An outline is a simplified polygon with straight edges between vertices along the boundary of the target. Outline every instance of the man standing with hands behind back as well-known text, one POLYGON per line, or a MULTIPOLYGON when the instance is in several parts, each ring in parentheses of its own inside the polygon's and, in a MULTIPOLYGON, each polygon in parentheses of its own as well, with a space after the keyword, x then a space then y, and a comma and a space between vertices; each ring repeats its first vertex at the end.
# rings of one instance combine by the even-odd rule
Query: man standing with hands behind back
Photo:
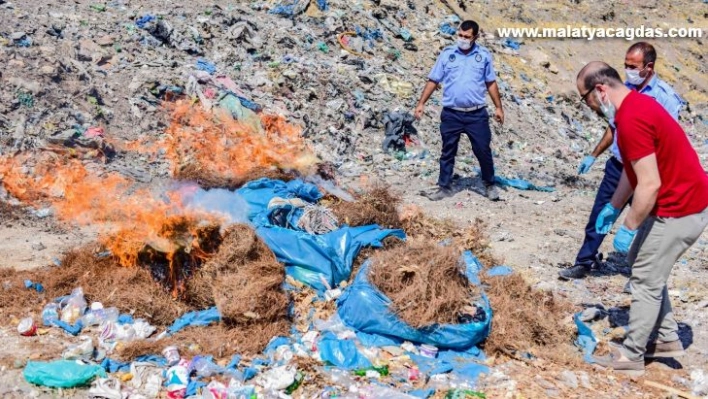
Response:
POLYGON ((479 26, 475 21, 468 20, 461 23, 456 44, 445 48, 439 56, 431 72, 415 111, 415 118, 420 119, 423 113, 425 104, 439 85, 443 85, 442 111, 440 129, 443 141, 440 162, 440 174, 437 184, 439 190, 427 196, 433 202, 452 196, 452 179, 455 160, 461 135, 465 133, 471 141, 473 152, 480 164, 482 176, 486 189, 486 196, 493 201, 499 200, 499 193, 494 183, 495 179, 493 157, 490 145, 491 141, 491 130, 489 124, 489 114, 486 107, 486 92, 488 91, 496 108, 494 114, 495 118, 501 125, 505 120, 490 51, 475 43, 479 33, 479 26))

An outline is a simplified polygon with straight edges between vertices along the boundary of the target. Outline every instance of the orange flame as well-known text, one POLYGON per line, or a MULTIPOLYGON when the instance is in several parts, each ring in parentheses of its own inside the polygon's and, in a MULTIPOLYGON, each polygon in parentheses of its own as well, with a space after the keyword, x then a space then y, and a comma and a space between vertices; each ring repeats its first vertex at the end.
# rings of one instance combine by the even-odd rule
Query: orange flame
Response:
POLYGON ((216 178, 238 178, 260 168, 277 167, 283 169, 294 169, 304 173, 309 172, 317 160, 305 143, 298 128, 286 123, 282 117, 267 115, 260 117, 262 131, 256 131, 252 125, 233 119, 225 110, 217 109, 213 112, 208 112, 185 101, 177 103, 173 111, 171 124, 167 130, 167 138, 162 145, 166 150, 166 157, 172 162, 174 175, 179 176, 179 169, 186 164, 196 164, 208 170, 216 178))
MULTIPOLYGON (((52 205, 58 219, 80 224, 97 226, 100 230, 99 240, 125 267, 138 266, 147 246, 167 257, 174 286, 176 290, 175 255, 187 253, 196 261, 205 259, 209 254, 201 250, 196 239, 200 224, 220 222, 215 215, 185 209, 179 192, 141 188, 131 179, 116 173, 105 172, 100 165, 90 169, 79 160, 66 158, 50 151, 31 155, 25 154, 0 160, 0 173, 3 185, 9 193, 24 202, 34 205, 52 205)), ((316 161, 295 128, 287 124, 281 117, 265 116, 261 118, 262 132, 237 121, 222 112, 209 113, 187 102, 175 105, 171 126, 167 130, 167 139, 160 143, 176 171, 181 165, 194 163, 218 177, 227 178, 242 177, 258 168, 275 167, 307 171, 316 161)), ((127 147, 139 148, 135 142, 127 147)), ((144 145, 143 150, 155 150, 144 145)))

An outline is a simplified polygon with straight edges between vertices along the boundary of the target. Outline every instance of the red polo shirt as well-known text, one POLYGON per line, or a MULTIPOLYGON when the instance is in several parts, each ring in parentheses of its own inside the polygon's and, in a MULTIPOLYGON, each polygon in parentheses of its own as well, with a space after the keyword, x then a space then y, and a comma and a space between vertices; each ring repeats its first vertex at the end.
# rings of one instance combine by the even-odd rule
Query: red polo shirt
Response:
POLYGON ((618 144, 628 178, 633 188, 637 187, 637 178, 631 163, 652 154, 656 154, 661 183, 655 207, 651 214, 660 217, 682 217, 698 213, 708 208, 708 176, 701 165, 697 154, 691 145, 683 129, 660 104, 650 97, 632 91, 625 99, 616 113, 615 120, 617 128, 618 144))

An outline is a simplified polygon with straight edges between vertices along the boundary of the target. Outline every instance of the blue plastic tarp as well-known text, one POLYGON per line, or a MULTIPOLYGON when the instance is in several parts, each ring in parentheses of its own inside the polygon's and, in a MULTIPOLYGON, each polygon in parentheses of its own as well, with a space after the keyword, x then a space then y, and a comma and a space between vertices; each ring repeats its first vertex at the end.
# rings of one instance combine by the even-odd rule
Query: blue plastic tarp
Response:
POLYGON ((584 355, 583 358, 586 362, 591 364, 595 362, 592 356, 598 344, 598 342, 591 328, 579 318, 582 312, 579 312, 574 315, 574 321, 578 329, 578 337, 574 343, 578 347, 582 350, 584 355))
POLYGON ((433 389, 418 389, 411 391, 407 392, 407 394, 418 398, 425 399, 426 399, 434 395, 436 391, 433 389))
POLYGON ((328 4, 327 0, 316 0, 317 5, 320 10, 323 11, 327 11, 328 9, 328 4))
POLYGON ((287 17, 293 17, 305 11, 306 8, 309 3, 309 0, 295 0, 285 4, 280 4, 272 8, 269 12, 271 14, 279 15, 287 17))
POLYGON ((155 18, 154 16, 149 14, 146 14, 138 19, 135 24, 138 28, 144 29, 147 24, 148 23, 156 19, 155 18))
MULTIPOLYGON (((426 328, 416 329, 410 326, 400 319, 390 308, 391 300, 369 282, 367 276, 371 262, 369 259, 361 268, 353 282, 343 293, 338 302, 338 313, 345 325, 358 331, 388 337, 394 340, 406 340, 416 343, 433 345, 441 349, 448 349, 460 351, 468 350, 483 341, 489 335, 492 313, 488 301, 484 296, 479 300, 477 305, 483 309, 485 315, 484 320, 454 325, 434 325, 426 328)), ((468 275, 477 274, 470 271, 477 266, 473 263, 468 263, 468 275)))
POLYGON ((501 186, 507 187, 511 187, 522 190, 529 190, 545 192, 554 192, 555 188, 548 186, 538 186, 533 184, 526 180, 520 179, 510 179, 505 177, 499 176, 495 176, 495 182, 501 186))
POLYGON ((352 340, 341 340, 331 333, 325 333, 319 342, 318 347, 322 360, 342 369, 350 370, 365 369, 373 366, 367 358, 361 354, 352 340))
POLYGON ((502 44, 505 48, 506 47, 510 48, 514 50, 519 50, 521 45, 520 43, 513 39, 509 38, 505 38, 505 39, 502 44))
POLYGON ((500 276, 505 276, 509 275, 513 273, 513 269, 507 266, 496 266, 492 268, 491 268, 486 271, 487 276, 493 277, 500 276))
POLYGON ((168 334, 173 334, 189 326, 206 326, 221 321, 221 316, 216 306, 205 310, 189 312, 178 318, 168 329, 168 334))
POLYGON ((128 372, 130 369, 130 362, 123 362, 112 359, 106 357, 101 363, 101 367, 107 372, 111 373, 122 372, 128 372))
POLYGON ((453 371, 458 372, 466 365, 479 361, 483 361, 485 358, 484 353, 475 346, 465 351, 460 351, 444 350, 439 352, 435 358, 431 358, 411 353, 408 353, 409 357, 416 363, 421 373, 430 376, 446 373, 453 371))
POLYGON ((201 58, 199 58, 196 63, 196 67, 198 70, 205 71, 212 75, 217 71, 215 64, 205 59, 201 58))
MULTIPOLYGON (((268 225, 268 204, 275 197, 287 199, 299 198, 310 203, 315 203, 321 199, 323 195, 315 185, 298 180, 293 180, 286 183, 282 181, 263 178, 248 183, 235 192, 248 204, 248 219, 256 226, 268 225)), ((292 219, 291 224, 297 222, 292 219)))
POLYGON ((368 246, 377 248, 382 246, 382 240, 391 235, 405 240, 405 235, 402 230, 381 229, 375 225, 356 227, 344 227, 329 233, 321 235, 312 235, 304 232, 287 229, 275 226, 265 226, 257 228, 256 233, 264 241, 277 257, 278 261, 285 264, 286 274, 322 293, 328 289, 334 288, 350 277, 354 259, 363 247, 368 246))

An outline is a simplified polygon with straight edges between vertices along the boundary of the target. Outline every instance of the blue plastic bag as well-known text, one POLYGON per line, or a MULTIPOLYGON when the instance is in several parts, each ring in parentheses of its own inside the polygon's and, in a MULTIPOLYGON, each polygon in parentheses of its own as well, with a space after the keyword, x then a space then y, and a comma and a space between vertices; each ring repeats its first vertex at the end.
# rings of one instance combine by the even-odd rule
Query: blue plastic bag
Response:
POLYGON ((580 316, 583 312, 579 312, 574 315, 574 321, 578 329, 578 337, 574 343, 575 345, 583 350, 584 355, 583 357, 584 361, 591 364, 595 362, 592 355, 593 355, 594 351, 598 344, 598 342, 591 328, 587 324, 580 320, 580 316))
POLYGON ((537 186, 531 183, 526 180, 520 179, 511 179, 500 176, 495 176, 495 182, 502 186, 511 187, 522 190, 531 190, 545 192, 554 192, 555 188, 547 186, 537 186))
POLYGON ((352 227, 346 227, 321 235, 312 235, 307 233, 274 226, 259 227, 256 231, 257 235, 262 239, 274 253, 279 262, 285 263, 286 274, 322 293, 328 289, 334 288, 350 277, 354 258, 364 246, 381 247, 383 239, 389 236, 405 239, 405 235, 402 230, 381 229, 376 225, 352 227))
MULTIPOLYGON (((436 325, 420 329, 415 329, 404 322, 390 309, 391 301, 368 281, 367 276, 371 261, 367 261, 360 269, 354 281, 343 293, 338 302, 338 313, 343 322, 350 328, 370 334, 380 335, 394 339, 410 341, 416 343, 433 345, 441 349, 449 349, 461 351, 468 350, 483 341, 489 335, 492 313, 487 299, 483 296, 477 305, 483 309, 485 316, 483 321, 454 325, 436 325)), ((468 263, 468 276, 473 274, 474 264, 468 263)))
POLYGON ((320 355, 323 361, 328 362, 337 367, 347 370, 351 370, 364 369, 372 367, 372 363, 360 353, 355 344, 352 340, 341 340, 331 333, 324 333, 318 344, 320 355))
POLYGON ((217 68, 216 68, 215 64, 214 64, 207 60, 202 58, 199 58, 196 63, 196 67, 198 70, 205 71, 212 75, 216 72, 217 68))
POLYGON ((248 219, 256 226, 268 225, 268 204, 272 199, 277 197, 286 199, 299 198, 307 202, 314 203, 321 199, 323 195, 315 185, 298 180, 293 180, 287 183, 279 180, 274 180, 266 178, 262 178, 248 183, 235 192, 248 204, 248 219))
POLYGON ((510 275, 513 273, 513 269, 507 266, 496 266, 486 271, 487 276, 493 277, 500 276, 505 276, 510 275))
POLYGON ((147 24, 148 23, 156 19, 155 18, 154 16, 149 14, 147 14, 138 19, 135 24, 138 28, 143 29, 144 29, 147 24))
POLYGON ((195 311, 189 312, 178 318, 168 329, 169 334, 173 334, 189 326, 206 326, 213 323, 219 322, 221 320, 221 316, 216 306, 202 311, 195 311))
POLYGON ((106 378, 107 376, 105 371, 101 366, 97 365, 81 364, 74 361, 62 360, 50 362, 39 362, 29 361, 26 366, 23 372, 25 380, 33 384, 50 387, 61 388, 70 388, 88 385, 96 376, 106 378))

